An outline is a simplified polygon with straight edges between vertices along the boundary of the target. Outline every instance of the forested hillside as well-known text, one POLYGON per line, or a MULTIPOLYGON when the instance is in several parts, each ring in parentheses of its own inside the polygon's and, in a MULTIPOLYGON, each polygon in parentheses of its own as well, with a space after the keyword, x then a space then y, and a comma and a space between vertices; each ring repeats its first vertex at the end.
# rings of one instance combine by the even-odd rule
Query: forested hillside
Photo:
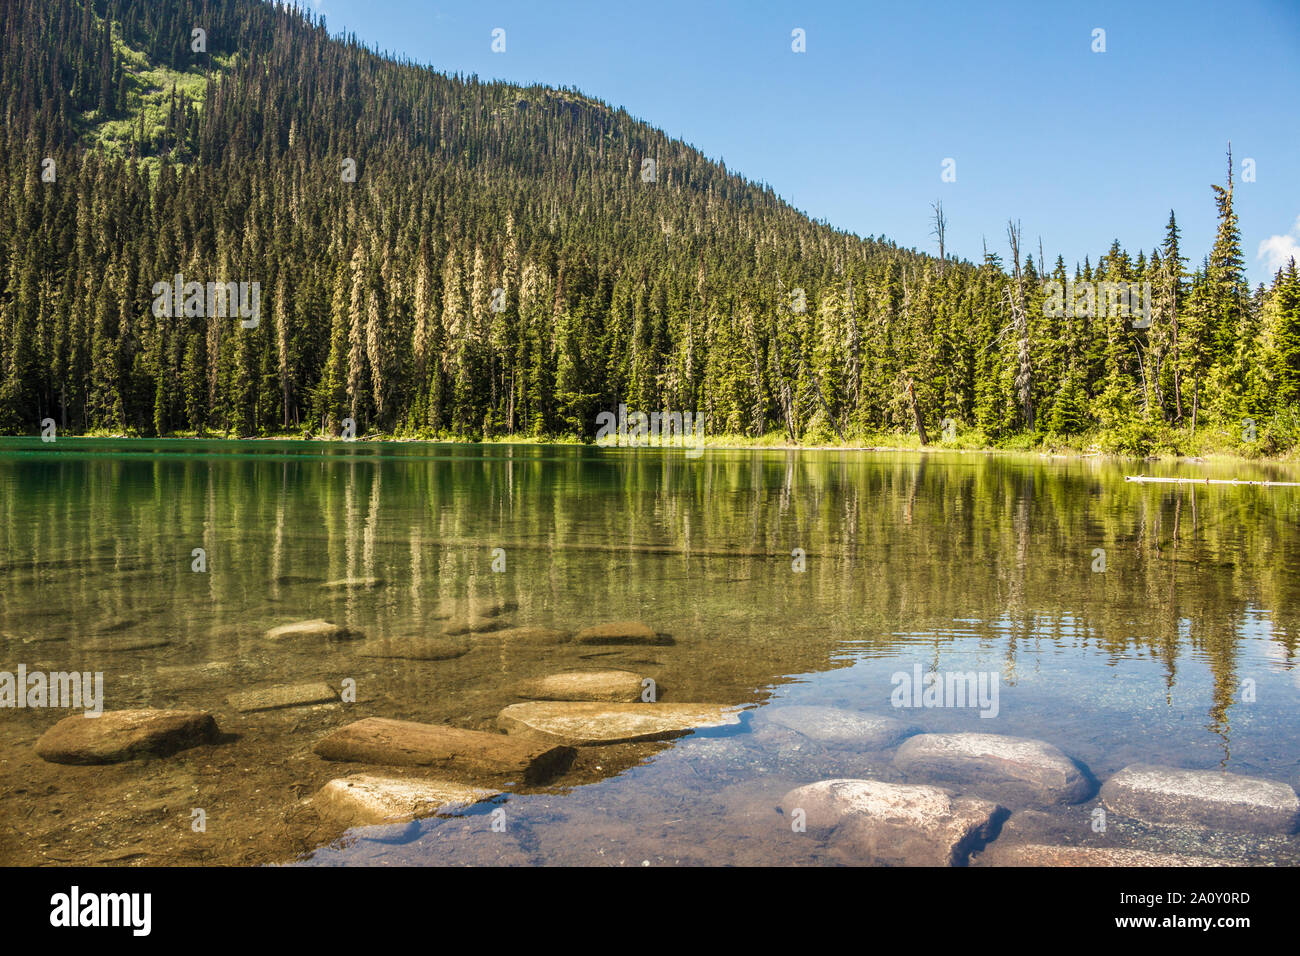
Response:
POLYGON ((1067 265, 1009 226, 1002 247, 977 263, 938 258, 813 222, 773 194, 643 122, 576 91, 488 83, 382 57, 351 39, 332 38, 314 16, 254 0, 0 0, 0 433, 35 434, 46 417, 66 432, 109 431, 140 435, 334 433, 349 416, 361 435, 592 437, 598 412, 619 406, 704 412, 710 433, 835 442, 915 429, 911 399, 932 440, 964 433, 992 443, 1059 441, 1090 434, 1115 451, 1178 447, 1192 427, 1237 436, 1246 417, 1258 423, 1252 450, 1277 453, 1300 440, 1300 286, 1294 261, 1266 287, 1247 287, 1229 170, 1204 200, 1217 203, 1220 227, 1212 250, 1183 251, 1173 213, 1134 255, 1116 243, 1092 261, 1067 265), (1044 305, 1046 280, 1151 282, 1151 325, 1137 329, 1127 316, 1058 314, 1044 305), (228 315, 155 315, 155 284, 183 281, 259 283, 261 319, 253 329, 228 315))

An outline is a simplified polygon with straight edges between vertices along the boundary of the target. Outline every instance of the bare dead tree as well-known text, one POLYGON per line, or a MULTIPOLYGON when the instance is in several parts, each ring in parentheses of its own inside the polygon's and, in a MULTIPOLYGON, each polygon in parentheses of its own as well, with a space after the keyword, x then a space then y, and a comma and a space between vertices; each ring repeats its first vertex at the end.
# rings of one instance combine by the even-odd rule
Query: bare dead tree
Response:
POLYGON ((1017 340, 1017 371, 1015 382, 1026 426, 1031 430, 1034 426, 1033 386, 1028 320, 1025 298, 1024 280, 1020 257, 1021 230, 1020 223, 1008 220, 1008 238, 1011 249, 1012 267, 1012 280, 1008 287, 1007 293, 1017 340))
POLYGON ((941 199, 932 204, 932 217, 933 227, 931 234, 937 237, 939 250, 940 272, 944 269, 946 261, 945 245, 946 227, 946 217, 943 211, 941 199))

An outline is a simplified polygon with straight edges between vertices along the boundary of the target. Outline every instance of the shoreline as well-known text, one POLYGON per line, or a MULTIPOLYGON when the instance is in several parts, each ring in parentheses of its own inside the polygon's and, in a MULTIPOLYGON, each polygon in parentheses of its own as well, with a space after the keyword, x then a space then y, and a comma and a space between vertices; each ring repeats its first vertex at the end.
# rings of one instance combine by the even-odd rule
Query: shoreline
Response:
MULTIPOLYGON (((986 444, 948 443, 875 443, 811 444, 747 439, 743 436, 722 435, 705 439, 703 445, 691 447, 722 451, 787 451, 877 453, 949 453, 1020 456, 1070 460, 1098 459, 1118 462, 1196 464, 1246 464, 1300 468, 1300 449, 1291 449, 1281 455, 1247 455, 1219 448, 1209 449, 1196 456, 1158 451, 1145 456, 1104 450, 1092 445, 1083 448, 1064 445, 1003 446, 986 444)), ((501 445, 602 448, 612 450, 674 450, 684 447, 676 444, 650 443, 637 446, 515 435, 473 439, 452 436, 410 437, 388 433, 370 434, 349 439, 319 434, 293 434, 254 436, 207 435, 201 436, 187 434, 153 437, 118 433, 66 435, 63 440, 88 441, 242 443, 348 444, 445 445, 452 446, 501 445)), ((6 443, 37 439, 36 435, 0 435, 0 456, 6 443)))

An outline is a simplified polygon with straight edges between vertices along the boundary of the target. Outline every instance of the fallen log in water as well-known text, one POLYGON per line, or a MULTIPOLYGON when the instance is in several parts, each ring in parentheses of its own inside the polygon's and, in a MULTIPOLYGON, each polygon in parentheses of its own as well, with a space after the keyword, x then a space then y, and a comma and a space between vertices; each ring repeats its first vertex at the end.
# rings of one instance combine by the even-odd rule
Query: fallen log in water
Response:
POLYGON ((1230 479, 1213 479, 1162 477, 1138 476, 1125 476, 1124 480, 1128 482, 1151 483, 1200 484, 1223 485, 1249 485, 1279 487, 1300 487, 1300 482, 1265 481, 1230 479))

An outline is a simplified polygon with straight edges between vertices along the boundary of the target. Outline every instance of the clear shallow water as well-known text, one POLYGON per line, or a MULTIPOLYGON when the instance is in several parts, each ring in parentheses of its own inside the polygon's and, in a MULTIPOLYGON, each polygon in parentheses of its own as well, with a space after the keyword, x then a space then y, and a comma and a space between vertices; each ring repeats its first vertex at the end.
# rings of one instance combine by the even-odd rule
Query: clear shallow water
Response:
MULTIPOLYGON (((1134 761, 1223 769, 1297 783, 1300 760, 1300 489, 1124 483, 1124 473, 1296 480, 1271 466, 1183 465, 945 453, 714 451, 694 461, 675 451, 493 445, 361 444, 34 439, 0 441, 0 623, 5 669, 104 671, 106 707, 191 707, 212 710, 228 739, 168 758, 102 767, 50 766, 30 753, 35 738, 66 711, 0 710, 1 862, 285 862, 338 836, 302 825, 292 808, 328 780, 363 768, 320 760, 310 748, 327 730, 371 714, 490 729, 521 679, 576 668, 621 667, 655 678, 665 701, 707 701, 756 708, 809 703, 903 717, 927 730, 968 730, 1044 738, 1085 763, 1100 780, 1134 761), (360 658, 353 643, 310 647, 268 644, 264 630, 290 621, 321 617, 378 636, 437 632, 434 608, 470 597, 515 601, 511 624, 576 628, 606 620, 636 618, 675 638, 671 647, 508 646, 485 635, 466 656, 438 663, 360 658), (893 709, 891 675, 922 669, 1000 674, 997 717, 969 708, 893 709), (358 703, 240 715, 225 703, 229 693, 275 684, 356 679, 358 703), (324 580, 381 576, 381 589, 324 592, 324 580), (193 548, 206 550, 208 572, 192 572, 193 548), (492 573, 492 549, 505 549, 506 572, 492 573), (208 813, 205 833, 190 827, 194 807, 208 813), (806 571, 794 572, 792 549, 806 551, 806 571), (1096 547, 1106 550, 1106 572, 1093 572, 1096 547)), ((827 848, 792 834, 772 808, 788 787, 832 776, 896 776, 884 756, 836 751, 746 726, 740 734, 693 736, 668 745, 590 749, 557 785, 505 798, 506 833, 492 832, 489 807, 376 840, 357 833, 312 855, 312 863, 758 863, 835 862, 827 848)), ((1269 841, 1155 831, 1118 822, 1100 836, 1088 827, 1094 799, 1035 822, 1056 841, 1179 849, 1290 864, 1300 859, 1295 838, 1269 841)))

